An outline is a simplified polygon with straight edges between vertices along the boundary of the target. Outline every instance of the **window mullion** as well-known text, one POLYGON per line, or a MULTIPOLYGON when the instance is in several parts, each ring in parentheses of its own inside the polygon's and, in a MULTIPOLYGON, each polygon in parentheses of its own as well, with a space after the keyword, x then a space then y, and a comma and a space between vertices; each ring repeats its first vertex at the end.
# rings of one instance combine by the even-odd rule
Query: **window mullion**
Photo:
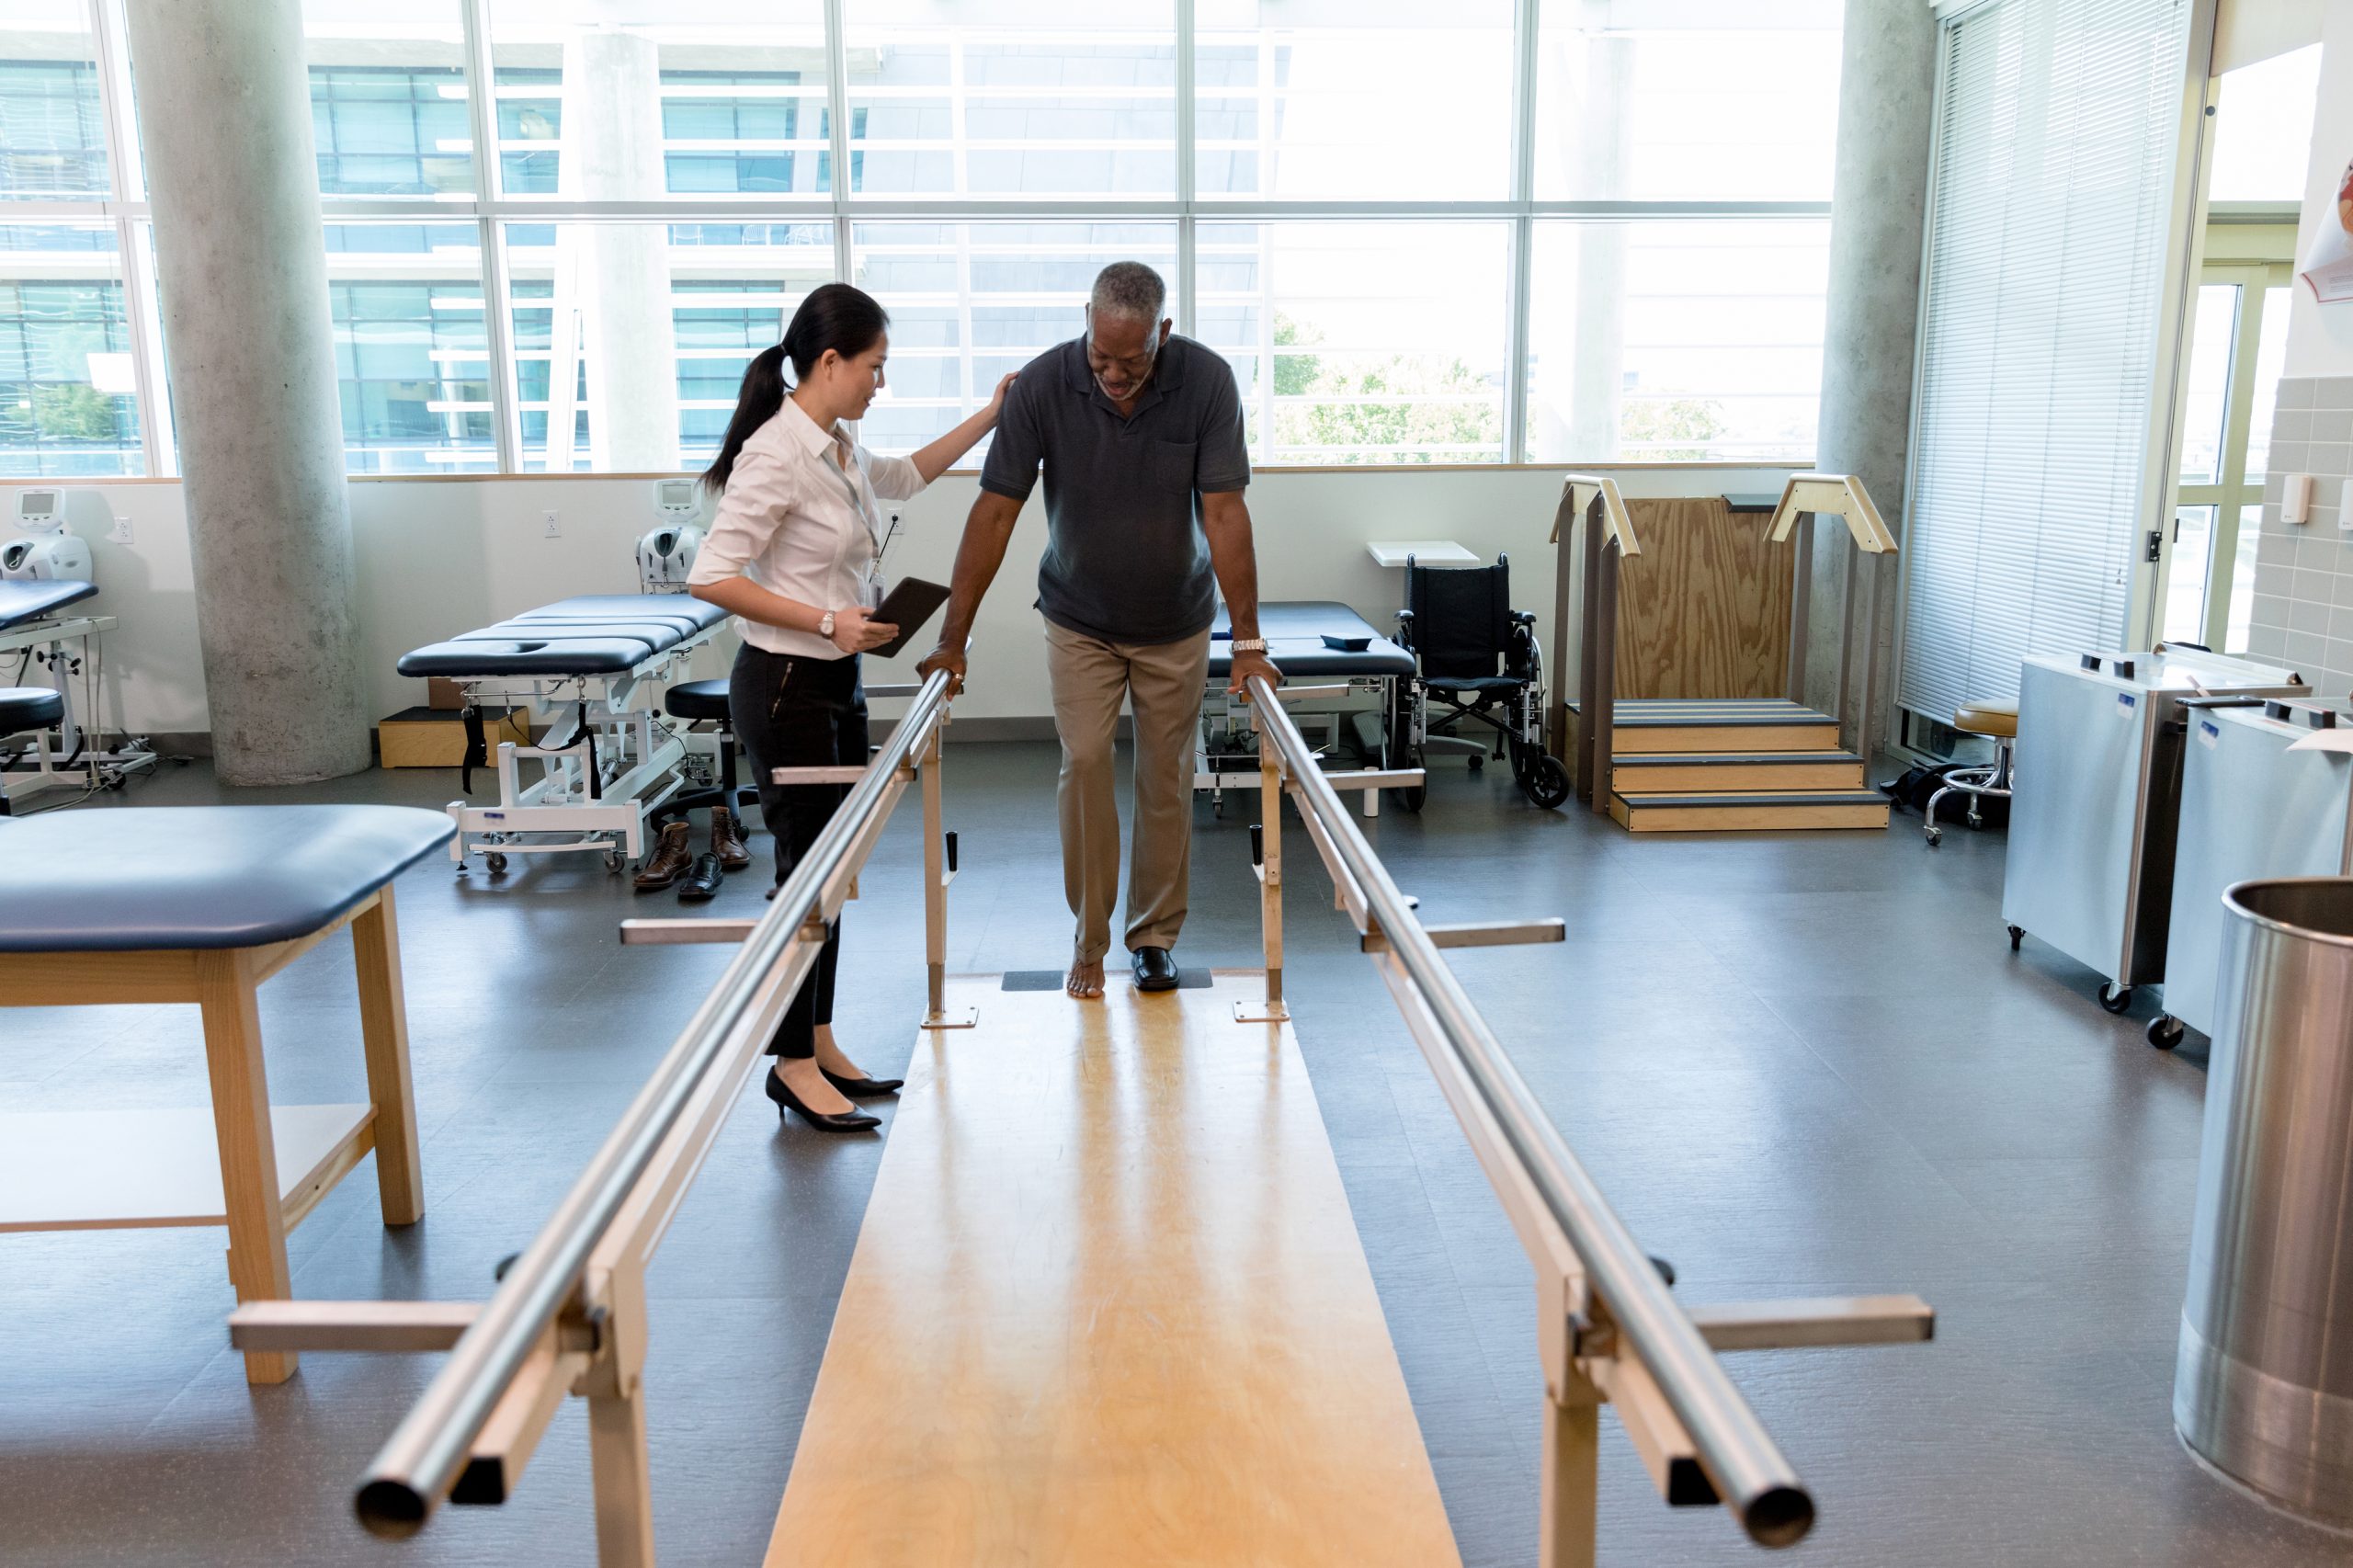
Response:
POLYGON ((1196 0, 1176 0, 1175 138, 1177 214, 1176 299, 1177 331, 1198 339, 1196 222, 1192 208, 1197 195, 1196 133, 1196 0))
POLYGON ((497 146, 495 77, 487 0, 464 0, 461 6, 468 75, 479 252, 479 282, 483 293, 483 320, 497 470, 508 473, 522 472, 518 372, 512 355, 509 275, 503 226, 495 215, 504 191, 497 146))
POLYGON ((849 108, 847 91, 847 43, 844 29, 844 0, 824 0, 828 82, 828 126, 832 169, 829 183, 835 230, 835 271, 838 281, 854 282, 854 258, 850 216, 849 108))
POLYGON ((1509 198, 1517 207, 1508 262, 1506 351, 1503 406, 1503 458, 1509 463, 1525 462, 1532 267, 1532 170, 1534 149, 1535 82, 1540 0, 1517 0, 1514 21, 1512 140, 1509 198))

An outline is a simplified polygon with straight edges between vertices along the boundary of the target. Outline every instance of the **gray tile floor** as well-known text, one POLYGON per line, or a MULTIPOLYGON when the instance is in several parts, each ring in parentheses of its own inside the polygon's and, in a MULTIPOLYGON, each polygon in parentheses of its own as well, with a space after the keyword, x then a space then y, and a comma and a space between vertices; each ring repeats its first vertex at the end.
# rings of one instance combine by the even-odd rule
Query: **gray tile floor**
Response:
MULTIPOLYGON (((1906 818, 1890 834, 1634 839, 1587 814, 1536 812, 1496 771, 1441 774, 1423 816, 1383 815, 1372 837, 1430 919, 1564 915, 1566 945, 1459 952, 1457 967, 1549 1108, 1649 1249, 1676 1262, 1688 1300, 1916 1289, 1942 1313, 1933 1346, 1739 1358, 1733 1372, 1818 1497, 1822 1521, 1796 1560, 1836 1565, 2353 1563, 2353 1544, 2276 1517, 2195 1470, 2170 1433, 2168 1398, 2204 1078, 2198 1043, 2167 1056, 2093 1003, 2094 978, 2033 941, 2013 957, 1998 915, 2003 841, 1956 831, 1932 854, 1906 818)), ((310 1355, 294 1382, 251 1392, 224 1343, 221 1233, 169 1230, 0 1237, 0 1564, 569 1564, 592 1559, 584 1427, 577 1405, 563 1414, 510 1506, 450 1511, 405 1545, 369 1540, 349 1516, 350 1483, 431 1370, 430 1358, 310 1355)), ((430 862, 399 885, 430 1216, 404 1233, 382 1230, 364 1169, 294 1233, 294 1283, 304 1295, 473 1298, 536 1229, 724 960, 719 949, 620 949, 616 919, 665 909, 584 860, 543 863, 495 883, 430 862)), ((1394 1011, 1309 871, 1294 882, 1290 980, 1302 1046, 1466 1562, 1533 1562, 1537 1400, 1532 1294, 1522 1256, 1394 1011)), ((659 1540, 672 1564, 753 1562, 766 1541, 882 1144, 779 1131, 762 1100, 732 1121, 657 1263, 649 1392, 659 1540)), ((951 904, 951 967, 983 972, 1052 964, 1066 940, 1049 801, 1051 747, 973 744, 950 752, 949 810, 965 851, 951 904)), ((195 1009, 97 1008, 0 1014, 0 1103, 13 1108, 205 1103, 195 1009)), ((905 1061, 921 997, 916 816, 894 824, 850 918, 840 1028, 877 1069, 905 1061)), ((361 1084, 347 943, 311 953, 262 993, 274 1094, 287 1102, 356 1096, 361 1084)), ((1735 1563, 1754 1556, 1721 1510, 1666 1510, 1612 1426, 1602 1460, 1606 1563, 1735 1563)), ((1256 963, 1245 801, 1199 815, 1189 962, 1256 963)), ((224 791, 199 766, 136 785, 122 804, 327 798, 442 804, 454 775, 382 772, 298 791, 224 791)), ((735 879, 715 910, 756 910, 757 876, 735 879)))

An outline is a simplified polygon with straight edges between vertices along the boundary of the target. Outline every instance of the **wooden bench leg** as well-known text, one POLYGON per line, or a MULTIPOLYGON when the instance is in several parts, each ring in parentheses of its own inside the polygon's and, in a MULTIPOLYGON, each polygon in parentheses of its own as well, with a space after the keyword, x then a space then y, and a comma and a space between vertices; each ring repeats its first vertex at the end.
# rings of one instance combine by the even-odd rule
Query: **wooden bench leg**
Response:
MULTIPOLYGON (((239 1302, 290 1297, 290 1278, 254 978, 242 951, 227 950, 197 953, 199 988, 229 1236, 228 1270, 239 1302)), ((296 1370, 297 1357, 291 1352, 248 1352, 245 1357, 248 1383, 272 1384, 283 1381, 296 1370)))
POLYGON ((367 1075, 375 1114, 373 1132, 382 1218, 387 1225, 406 1226, 424 1217, 424 1196, 392 888, 388 884, 352 923, 367 1075))

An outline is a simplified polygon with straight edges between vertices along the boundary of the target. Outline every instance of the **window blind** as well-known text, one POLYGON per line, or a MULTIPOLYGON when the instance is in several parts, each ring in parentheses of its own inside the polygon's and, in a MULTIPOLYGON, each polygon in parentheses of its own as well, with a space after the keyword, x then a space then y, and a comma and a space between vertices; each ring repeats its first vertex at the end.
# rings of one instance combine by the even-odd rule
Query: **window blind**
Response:
POLYGON ((1964 699, 2014 698, 2024 657, 2118 649, 2125 631, 2143 456, 2148 437, 2189 17, 2189 0, 1994 0, 1947 24, 1941 40, 1944 88, 1932 153, 1935 182, 1905 549, 1906 618, 1898 702, 1941 722, 1964 699))

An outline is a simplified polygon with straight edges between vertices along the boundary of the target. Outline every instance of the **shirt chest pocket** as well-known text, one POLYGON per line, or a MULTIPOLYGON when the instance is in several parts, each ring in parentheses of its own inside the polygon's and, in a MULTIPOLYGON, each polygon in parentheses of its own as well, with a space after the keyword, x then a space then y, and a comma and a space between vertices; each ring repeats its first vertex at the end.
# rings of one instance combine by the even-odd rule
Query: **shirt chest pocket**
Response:
POLYGON ((1188 494, 1194 488, 1199 443, 1161 441, 1154 444, 1150 459, 1150 478, 1154 487, 1166 492, 1188 494))

